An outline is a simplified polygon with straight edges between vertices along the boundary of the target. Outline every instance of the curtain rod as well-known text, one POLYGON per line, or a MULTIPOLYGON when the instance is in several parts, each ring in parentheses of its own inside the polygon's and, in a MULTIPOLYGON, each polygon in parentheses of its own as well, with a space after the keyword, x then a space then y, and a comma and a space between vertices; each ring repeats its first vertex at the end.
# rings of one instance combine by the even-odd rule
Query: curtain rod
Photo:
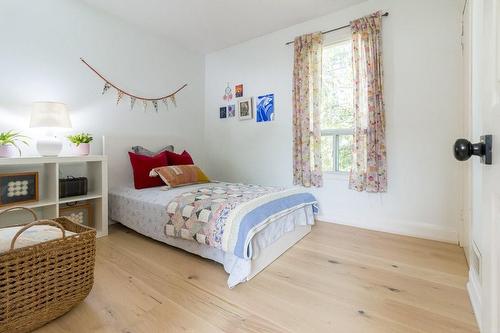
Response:
MULTIPOLYGON (((340 30, 350 27, 350 24, 348 24, 340 27, 325 31, 322 32, 323 35, 326 34, 340 30)), ((387 12, 381 15, 384 17, 390 16, 389 15, 389 13, 387 12)), ((285 44, 285 45, 289 45, 294 43, 294 41, 290 41, 285 44)))

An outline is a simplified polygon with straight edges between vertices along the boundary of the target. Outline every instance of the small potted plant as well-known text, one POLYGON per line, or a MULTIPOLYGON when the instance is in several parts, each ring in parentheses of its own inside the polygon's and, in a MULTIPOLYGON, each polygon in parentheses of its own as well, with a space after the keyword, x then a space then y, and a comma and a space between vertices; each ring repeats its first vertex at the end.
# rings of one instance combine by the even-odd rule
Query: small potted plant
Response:
POLYGON ((91 134, 85 133, 81 133, 77 134, 68 136, 68 139, 73 143, 74 147, 74 151, 76 155, 80 156, 84 156, 89 155, 90 151, 90 142, 92 142, 93 138, 91 134))
POLYGON ((5 132, 0 132, 0 158, 7 158, 12 157, 21 156, 21 150, 19 146, 20 143, 24 144, 28 146, 28 137, 12 130, 5 132))

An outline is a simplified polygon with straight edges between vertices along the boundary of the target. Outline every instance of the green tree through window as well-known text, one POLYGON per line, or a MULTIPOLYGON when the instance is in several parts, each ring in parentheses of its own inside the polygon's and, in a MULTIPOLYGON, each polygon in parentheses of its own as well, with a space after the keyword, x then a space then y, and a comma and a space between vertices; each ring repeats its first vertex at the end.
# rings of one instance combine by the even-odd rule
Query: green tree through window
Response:
POLYGON ((323 172, 349 172, 352 158, 351 148, 353 143, 353 130, 354 124, 353 101, 353 80, 351 40, 346 40, 327 45, 323 49, 321 125, 323 172))

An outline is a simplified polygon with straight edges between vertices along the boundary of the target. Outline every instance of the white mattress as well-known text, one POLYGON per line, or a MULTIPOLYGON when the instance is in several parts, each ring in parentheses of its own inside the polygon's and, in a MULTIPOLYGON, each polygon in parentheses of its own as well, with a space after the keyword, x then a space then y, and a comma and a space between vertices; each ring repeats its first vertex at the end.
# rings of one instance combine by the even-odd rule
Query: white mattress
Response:
MULTIPOLYGON (((164 227, 167 220, 166 206, 174 198, 181 193, 205 186, 204 184, 171 189, 159 187, 137 190, 131 185, 113 188, 109 192, 109 202, 110 218, 144 235, 154 239, 223 264, 225 269, 230 274, 227 285, 231 288, 240 283, 246 281, 251 272, 251 261, 240 258, 216 248, 195 242, 166 236, 164 232, 164 227)), ((253 237, 252 241, 253 259, 257 258, 265 248, 277 240, 284 234, 295 230, 296 226, 306 225, 308 221, 312 222, 314 218, 311 205, 296 210, 272 223, 253 237)))

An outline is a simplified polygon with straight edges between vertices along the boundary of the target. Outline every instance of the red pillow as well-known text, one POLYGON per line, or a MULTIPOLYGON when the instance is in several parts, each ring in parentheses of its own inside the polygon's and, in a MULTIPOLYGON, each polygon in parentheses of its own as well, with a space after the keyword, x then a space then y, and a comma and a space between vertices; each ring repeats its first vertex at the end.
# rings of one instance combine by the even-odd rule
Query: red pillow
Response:
POLYGON ((173 153, 175 152, 166 151, 168 164, 169 166, 176 165, 190 165, 194 164, 193 160, 188 152, 184 150, 181 154, 173 153))
POLYGON ((149 174, 152 169, 168 165, 166 151, 165 151, 153 156, 148 156, 140 155, 130 152, 129 153, 130 161, 132 166, 134 179, 134 185, 136 189, 140 189, 153 187, 160 186, 164 185, 164 184, 160 177, 150 177, 149 174))

